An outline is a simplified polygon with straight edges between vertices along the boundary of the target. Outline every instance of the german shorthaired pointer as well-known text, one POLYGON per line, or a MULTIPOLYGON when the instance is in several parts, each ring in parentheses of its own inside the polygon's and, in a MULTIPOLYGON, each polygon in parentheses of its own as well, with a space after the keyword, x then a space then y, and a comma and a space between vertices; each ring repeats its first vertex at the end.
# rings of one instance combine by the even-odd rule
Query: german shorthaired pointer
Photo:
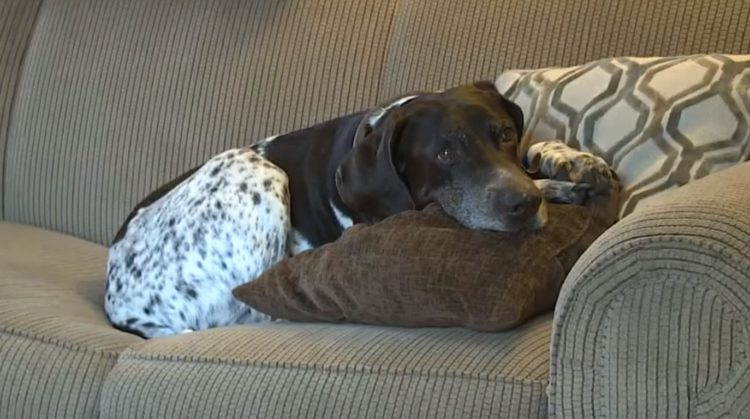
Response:
POLYGON ((445 211, 468 228, 497 230, 538 229, 545 221, 545 199, 560 202, 578 202, 581 197, 611 180, 609 166, 601 159, 557 143, 539 143, 523 154, 518 149, 524 120, 520 107, 502 97, 490 82, 480 82, 437 93, 422 93, 401 97, 380 108, 335 119, 303 130, 265 140, 253 146, 226 151, 158 189, 136 206, 114 239, 109 254, 105 309, 113 326, 149 338, 233 324, 263 321, 266 317, 234 299, 231 289, 255 278, 279 260, 337 239, 353 223, 373 223, 402 211, 420 208, 437 201, 445 211), (536 184, 529 172, 541 179, 536 184))

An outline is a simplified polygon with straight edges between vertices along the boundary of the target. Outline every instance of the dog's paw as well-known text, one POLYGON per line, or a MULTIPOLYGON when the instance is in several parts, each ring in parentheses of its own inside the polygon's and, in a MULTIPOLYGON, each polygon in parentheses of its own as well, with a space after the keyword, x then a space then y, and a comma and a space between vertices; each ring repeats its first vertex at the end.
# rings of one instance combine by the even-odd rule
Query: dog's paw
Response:
POLYGON ((587 184, 566 181, 547 179, 539 179, 534 181, 537 188, 541 190, 544 200, 551 203, 564 204, 573 204, 582 205, 590 195, 591 191, 591 187, 587 184))
POLYGON ((537 143, 531 146, 527 153, 528 168, 532 172, 539 173, 542 177, 554 180, 588 185, 590 193, 604 193, 610 190, 616 179, 615 174, 604 159, 587 152, 583 152, 572 148, 561 142, 551 141, 537 143))

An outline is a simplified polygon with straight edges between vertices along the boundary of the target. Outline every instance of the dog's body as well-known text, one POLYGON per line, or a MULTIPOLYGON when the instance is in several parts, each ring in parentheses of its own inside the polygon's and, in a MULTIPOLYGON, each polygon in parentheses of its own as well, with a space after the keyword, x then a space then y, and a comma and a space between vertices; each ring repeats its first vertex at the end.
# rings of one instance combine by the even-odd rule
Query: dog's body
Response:
POLYGON ((110 250, 105 308, 111 322, 121 329, 152 337, 233 324, 262 321, 266 316, 250 310, 231 295, 233 288, 256 277, 278 260, 333 240, 353 223, 335 189, 335 172, 341 160, 351 148, 354 132, 365 114, 361 113, 330 121, 284 136, 267 138, 254 146, 223 152, 180 179, 155 192, 141 203, 118 233, 110 250), (286 173, 294 173, 290 180, 286 173))
POLYGON ((350 115, 282 136, 270 138, 250 147, 226 151, 152 193, 137 206, 116 236, 109 253, 105 311, 114 326, 149 338, 232 324, 261 321, 266 318, 233 298, 231 289, 253 279, 281 259, 337 239, 345 229, 358 222, 375 222, 396 213, 436 202, 467 227, 500 230, 541 227, 544 215, 542 196, 561 202, 579 201, 582 190, 570 182, 571 161, 585 162, 579 184, 607 178, 609 171, 602 159, 563 147, 536 148, 530 154, 541 175, 559 179, 544 183, 541 192, 519 163, 517 145, 524 122, 519 108, 501 97, 490 85, 478 84, 437 94, 405 96, 373 111, 350 115), (568 169, 568 179, 556 172, 568 169))

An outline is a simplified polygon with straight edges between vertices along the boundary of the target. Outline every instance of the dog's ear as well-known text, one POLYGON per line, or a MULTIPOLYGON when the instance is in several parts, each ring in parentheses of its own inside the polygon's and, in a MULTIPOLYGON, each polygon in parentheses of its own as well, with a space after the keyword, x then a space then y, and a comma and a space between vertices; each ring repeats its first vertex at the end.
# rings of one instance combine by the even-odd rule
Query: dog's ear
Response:
POLYGON ((396 112, 391 112, 379 119, 375 127, 365 118, 358 129, 355 138, 354 146, 341 163, 336 173, 336 187, 342 200, 359 221, 373 223, 400 212, 416 208, 414 202, 406 185, 398 174, 394 159, 406 118, 396 112))
POLYGON ((501 99, 506 111, 511 118, 517 130, 519 137, 523 136, 524 124, 524 115, 522 109, 515 103, 507 98, 498 91, 494 83, 493 82, 485 80, 473 82, 473 86, 481 90, 490 91, 496 93, 501 99))
POLYGON ((513 121, 513 122, 516 127, 519 138, 523 137, 524 127, 524 115, 522 110, 517 104, 501 95, 500 95, 502 99, 505 106, 506 111, 509 115, 513 121))

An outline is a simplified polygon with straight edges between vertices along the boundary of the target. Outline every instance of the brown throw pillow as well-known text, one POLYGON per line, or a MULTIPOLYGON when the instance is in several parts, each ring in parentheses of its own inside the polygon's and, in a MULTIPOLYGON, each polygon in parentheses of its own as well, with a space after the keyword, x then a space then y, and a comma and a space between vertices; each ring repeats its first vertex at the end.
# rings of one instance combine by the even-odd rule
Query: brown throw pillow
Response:
POLYGON ((436 206, 399 214, 374 225, 357 225, 348 230, 336 241, 281 262, 255 280, 234 289, 234 296, 254 308, 275 318, 299 321, 349 322, 393 326, 419 327, 434 326, 446 327, 461 326, 482 331, 501 331, 514 327, 539 314, 552 310, 562 283, 577 259, 596 238, 615 222, 617 210, 614 195, 591 199, 583 206, 549 204, 549 222, 542 231, 499 232, 479 231, 464 229, 436 206))

